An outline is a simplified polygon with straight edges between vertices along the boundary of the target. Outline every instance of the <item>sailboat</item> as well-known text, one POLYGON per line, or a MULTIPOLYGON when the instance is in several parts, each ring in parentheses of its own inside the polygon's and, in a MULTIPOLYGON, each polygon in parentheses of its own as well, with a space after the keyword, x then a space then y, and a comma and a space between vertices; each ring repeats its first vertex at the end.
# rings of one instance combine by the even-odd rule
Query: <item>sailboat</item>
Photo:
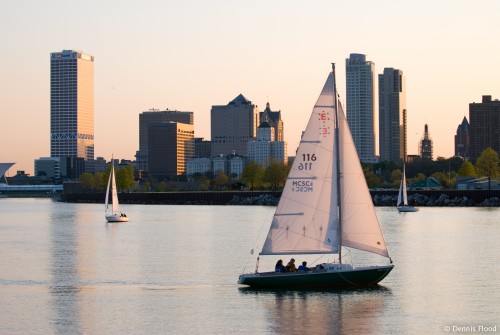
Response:
POLYGON ((335 78, 335 64, 314 107, 305 131, 302 136, 295 158, 258 259, 255 273, 240 274, 238 283, 257 288, 310 288, 314 289, 354 287, 375 285, 387 276, 394 266, 388 252, 345 115, 337 96, 335 78), (311 271, 297 272, 258 272, 260 255, 313 255, 326 256, 333 255, 333 262, 318 263, 311 271), (356 266, 344 261, 342 251, 351 248, 380 256, 385 264, 379 265, 356 266))
POLYGON ((109 177, 106 191, 105 202, 105 217, 108 222, 128 222, 129 218, 125 214, 120 211, 117 191, 113 159, 112 160, 111 169, 109 177), (109 208, 109 200, 110 188, 111 190, 111 211, 109 208))
POLYGON ((403 164, 403 172, 399 190, 397 204, 397 210, 400 212, 415 212, 419 210, 418 208, 411 206, 408 205, 407 192, 406 181, 405 168, 405 164, 403 164))

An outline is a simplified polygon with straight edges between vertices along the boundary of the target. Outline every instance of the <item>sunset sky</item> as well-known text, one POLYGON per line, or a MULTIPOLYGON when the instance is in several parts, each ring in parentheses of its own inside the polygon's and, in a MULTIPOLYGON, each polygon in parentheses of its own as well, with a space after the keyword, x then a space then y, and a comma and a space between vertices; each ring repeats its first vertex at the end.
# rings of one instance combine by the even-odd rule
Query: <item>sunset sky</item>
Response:
POLYGON ((407 78, 408 154, 416 154, 426 122, 434 145, 434 156, 451 157, 454 153, 453 141, 457 127, 468 113, 468 103, 481 101, 482 95, 491 95, 493 99, 500 99, 500 0, 393 1, 336 1, 332 0, 290 1, 171 1, 165 0, 143 1, 26 1, 4 1, 0 7, 1 52, 0 73, 0 108, 2 119, 0 162, 17 162, 9 172, 10 177, 19 169, 33 174, 33 159, 50 156, 50 53, 67 49, 79 50, 95 56, 95 157, 133 159, 138 146, 138 114, 151 108, 194 111, 195 136, 210 139, 210 110, 212 105, 225 105, 240 93, 263 110, 267 101, 273 110, 281 110, 290 155, 294 154, 300 136, 333 62, 337 64, 337 77, 339 93, 345 102, 345 59, 352 53, 362 53, 374 62, 377 76, 386 67, 401 69, 407 78))

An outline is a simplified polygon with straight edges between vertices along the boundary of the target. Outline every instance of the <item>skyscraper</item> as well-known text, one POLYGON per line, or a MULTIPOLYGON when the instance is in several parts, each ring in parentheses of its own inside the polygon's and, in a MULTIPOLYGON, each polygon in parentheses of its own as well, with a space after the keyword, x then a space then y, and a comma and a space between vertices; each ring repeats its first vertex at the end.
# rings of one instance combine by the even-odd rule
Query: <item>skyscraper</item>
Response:
POLYGON ((401 70, 390 68, 384 68, 383 74, 379 74, 379 139, 380 161, 387 161, 399 162, 406 159, 407 151, 407 143, 406 139, 407 135, 406 128, 407 130, 406 89, 405 78, 401 70))
POLYGON ((60 52, 52 52, 50 59, 50 89, 51 95, 50 99, 51 123, 50 129, 51 147, 51 157, 61 157, 82 158, 86 161, 93 161, 94 157, 94 57, 79 51, 64 50, 60 52))
POLYGON ((428 126, 429 125, 425 124, 423 137, 420 142, 419 147, 419 153, 421 157, 421 158, 426 159, 432 160, 433 158, 433 146, 429 131, 428 126))
POLYGON ((149 130, 152 125, 160 123, 171 122, 176 122, 186 124, 194 125, 193 112, 172 110, 167 109, 163 111, 153 109, 139 114, 139 149, 136 153, 136 165, 138 170, 147 171, 149 170, 148 163, 148 155, 149 130))
POLYGON ((457 131, 455 137, 455 156, 461 157, 465 160, 468 160, 470 156, 469 153, 470 149, 469 142, 470 144, 469 137, 469 123, 466 117, 464 117, 461 124, 457 127, 457 131))
POLYGON ((227 105, 217 106, 212 106, 211 113, 211 130, 212 156, 234 154, 247 156, 247 142, 255 138, 257 131, 257 127, 259 123, 259 112, 257 106, 253 104, 242 95, 240 94, 227 105))
POLYGON ((490 147, 499 154, 500 152, 500 100, 492 100, 491 95, 482 95, 482 103, 469 103, 469 116, 470 124, 469 128, 470 140, 470 157, 474 162, 486 148, 490 147))
POLYGON ((194 156, 194 126, 190 124, 179 123, 175 122, 164 122, 150 125, 148 132, 148 171, 150 175, 161 180, 167 178, 184 174, 186 171, 186 161, 194 156))
POLYGON ((259 120, 260 124, 267 122, 274 130, 274 141, 284 141, 284 127, 283 122, 281 118, 281 111, 272 111, 268 101, 266 104, 266 109, 262 112, 259 113, 259 120))
POLYGON ((350 58, 346 60, 346 115, 348 122, 359 157, 362 162, 375 162, 376 145, 375 142, 375 110, 374 99, 375 91, 374 87, 375 79, 375 67, 374 63, 366 60, 366 56, 362 54, 350 54, 350 58))

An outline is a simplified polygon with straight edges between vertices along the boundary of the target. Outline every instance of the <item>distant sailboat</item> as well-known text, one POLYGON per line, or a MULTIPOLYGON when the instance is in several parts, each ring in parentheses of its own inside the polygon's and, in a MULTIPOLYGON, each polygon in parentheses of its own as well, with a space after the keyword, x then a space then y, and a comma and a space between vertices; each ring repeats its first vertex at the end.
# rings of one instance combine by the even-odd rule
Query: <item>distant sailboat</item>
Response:
POLYGON ((372 201, 342 106, 338 100, 335 84, 335 73, 334 68, 328 78, 312 112, 305 131, 302 136, 298 150, 272 221, 260 255, 324 255, 331 254, 338 255, 338 262, 319 264, 309 271, 287 272, 258 272, 239 275, 238 283, 260 288, 335 288, 368 286, 375 285, 388 275, 393 268, 392 261, 387 265, 355 266, 342 262, 342 247, 348 247, 389 258, 388 251, 378 221, 372 201))
POLYGON ((129 220, 127 216, 120 211, 117 192, 113 159, 112 160, 111 169, 108 181, 105 200, 105 217, 108 222, 128 222, 129 220), (109 200, 110 188, 111 190, 111 210, 109 210, 109 200))
POLYGON ((398 198, 397 203, 397 208, 399 212, 415 212, 419 210, 418 208, 411 206, 408 205, 407 193, 406 180, 405 169, 405 165, 403 162, 403 172, 399 190, 398 198))

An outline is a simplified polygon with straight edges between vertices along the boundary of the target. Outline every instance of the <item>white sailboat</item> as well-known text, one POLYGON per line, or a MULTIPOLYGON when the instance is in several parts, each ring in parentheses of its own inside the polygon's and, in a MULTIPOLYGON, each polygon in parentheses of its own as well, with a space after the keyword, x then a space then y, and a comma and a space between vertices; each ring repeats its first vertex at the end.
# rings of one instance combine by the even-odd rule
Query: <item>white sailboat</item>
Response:
POLYGON ((115 174, 114 168, 113 159, 112 160, 111 169, 109 177, 106 191, 105 202, 105 217, 108 222, 128 222, 129 218, 125 214, 120 211, 118 198, 116 185, 115 174), (109 200, 110 188, 111 190, 111 206, 109 206, 109 200))
POLYGON ((361 166, 342 106, 338 100, 335 84, 335 70, 334 66, 313 109, 301 141, 260 255, 289 255, 332 254, 337 259, 332 263, 318 264, 314 270, 303 272, 258 272, 240 275, 238 283, 255 287, 280 288, 312 288, 366 286, 374 285, 381 281, 393 268, 361 166), (391 264, 362 266, 358 267, 343 262, 342 253, 343 246, 383 256, 391 264))
POLYGON ((418 208, 411 206, 408 205, 407 190, 406 181, 405 168, 405 164, 403 164, 403 170, 402 177, 399 190, 397 202, 397 210, 400 212, 415 212, 419 210, 418 208))

